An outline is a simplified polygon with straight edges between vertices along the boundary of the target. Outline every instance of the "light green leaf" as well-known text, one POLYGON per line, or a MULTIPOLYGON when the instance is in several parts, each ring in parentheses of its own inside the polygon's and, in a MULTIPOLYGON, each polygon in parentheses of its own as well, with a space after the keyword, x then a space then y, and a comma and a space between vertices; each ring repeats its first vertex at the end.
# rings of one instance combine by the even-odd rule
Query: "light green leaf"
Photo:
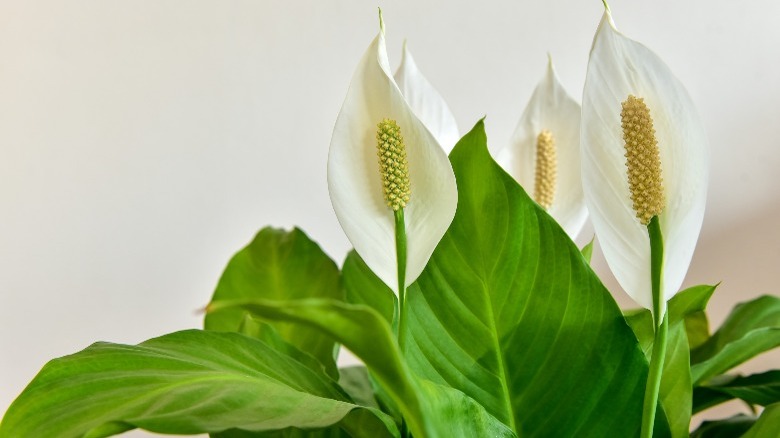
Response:
POLYGON ((695 385, 719 374, 723 373, 761 353, 780 346, 780 297, 763 296, 754 300, 737 305, 720 328, 703 344, 691 352, 692 374, 695 385))
POLYGON ((217 312, 223 309, 240 307, 264 318, 295 322, 316 328, 332 337, 349 349, 364 362, 378 382, 399 408, 412 434, 419 437, 515 437, 514 433, 488 413, 484 408, 461 392, 420 379, 412 373, 401 356, 390 327, 386 320, 375 311, 367 306, 348 304, 331 300, 310 299, 293 301, 286 303, 257 300, 245 300, 213 302, 208 311, 217 312))
MULTIPOLYGON (((344 293, 340 283, 340 275, 337 265, 304 232, 297 228, 290 231, 266 227, 259 232, 250 244, 237 253, 230 261, 219 282, 211 300, 250 299, 285 300, 304 298, 322 298, 343 299, 344 293)), ((332 340, 315 331, 287 323, 274 323, 274 327, 284 340, 315 357, 325 368, 328 374, 334 379, 338 377, 336 362, 337 346, 332 340)), ((243 322, 244 312, 238 308, 206 316, 204 326, 207 330, 236 331, 243 322)))
POLYGON ((0 438, 30 437, 104 437, 137 427, 158 433, 177 434, 213 433, 233 428, 256 432, 290 428, 323 428, 339 423, 346 431, 371 429, 381 436, 399 436, 391 419, 381 412, 353 404, 336 383, 260 341, 239 334, 189 330, 152 339, 135 346, 104 343, 97 343, 78 353, 50 361, 9 408, 0 427, 0 438), (368 410, 368 415, 350 413, 356 410, 368 410))
POLYGON ((780 427, 780 403, 776 403, 766 407, 755 423, 741 438, 777 438, 780 427))
POLYGON ((616 303, 589 267, 582 254, 556 222, 528 197, 519 185, 494 162, 489 154, 482 120, 457 144, 450 157, 458 183, 459 199, 455 218, 418 281, 407 290, 406 355, 411 367, 424 378, 456 388, 478 401, 494 416, 516 430, 520 436, 632 436, 639 432, 642 400, 648 365, 616 303))
POLYGON ((388 323, 392 324, 397 307, 397 297, 370 269, 354 250, 349 252, 342 269, 343 284, 346 290, 346 298, 349 303, 367 305, 379 313, 388 323))
POLYGON ((693 350, 704 344, 710 336, 709 325, 709 321, 707 315, 704 311, 698 311, 690 314, 685 317, 685 325, 690 349, 693 350))
POLYGON ((780 327, 775 328, 768 328, 758 329, 751 331, 739 339, 731 342, 727 344, 712 357, 708 359, 693 365, 691 369, 694 382, 697 385, 711 378, 729 370, 764 352, 780 346, 780 327))
POLYGON ((591 262, 593 252, 593 248, 595 237, 591 239, 589 243, 584 246, 581 250, 581 252, 586 262, 590 264, 591 262))
MULTIPOLYGON (((703 312, 712 294, 717 286, 700 285, 686 289, 676 294, 668 303, 669 319, 669 323, 670 327, 685 321, 686 323, 686 333, 689 333, 687 329, 687 320, 690 316, 703 312)), ((649 310, 640 308, 626 311, 624 315, 629 325, 636 335, 645 354, 649 355, 652 349, 654 334, 652 316, 649 310)))

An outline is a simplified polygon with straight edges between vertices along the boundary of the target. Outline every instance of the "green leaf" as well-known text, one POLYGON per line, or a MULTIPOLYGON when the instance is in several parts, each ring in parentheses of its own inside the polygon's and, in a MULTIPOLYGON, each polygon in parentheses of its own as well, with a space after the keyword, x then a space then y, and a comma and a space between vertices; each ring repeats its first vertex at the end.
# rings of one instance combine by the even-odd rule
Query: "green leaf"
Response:
POLYGON ((104 437, 137 427, 158 433, 177 434, 212 433, 234 428, 257 432, 284 429, 289 427, 322 428, 338 423, 347 431, 371 429, 381 436, 399 436, 392 420, 381 412, 353 404, 336 383, 260 341, 239 334, 189 330, 151 339, 136 346, 97 343, 78 353, 50 361, 9 408, 0 427, 0 438, 29 437, 104 437), (351 414, 355 410, 368 412, 351 414))
MULTIPOLYGON (((230 261, 219 281, 212 300, 248 299, 287 300, 303 298, 322 298, 343 299, 344 293, 341 285, 338 267, 304 232, 297 228, 290 231, 266 227, 259 232, 251 243, 236 254, 230 261)), ((332 340, 315 331, 287 323, 275 323, 274 327, 284 340, 315 357, 324 366, 330 377, 339 378, 336 363, 337 347, 332 340)), ((229 311, 206 315, 204 326, 207 330, 228 331, 237 331, 243 322, 244 312, 238 308, 229 311)))
POLYGON ((331 300, 309 299, 285 303, 257 300, 240 300, 229 302, 213 302, 208 311, 215 312, 229 308, 240 307, 264 318, 295 322, 315 328, 331 336, 361 358, 378 382, 399 408, 412 434, 419 437, 515 437, 514 433, 484 410, 484 408, 461 392, 420 379, 411 372, 401 355, 389 325, 381 315, 367 306, 348 304, 331 300))
POLYGON ((519 436, 631 436, 639 433, 643 395, 648 366, 633 334, 626 324, 615 301, 590 268, 581 253, 555 221, 528 197, 519 185, 494 162, 488 152, 482 120, 456 146, 450 156, 459 190, 458 208, 453 223, 434 252, 424 272, 408 290, 405 355, 413 369, 426 379, 456 388, 478 401, 494 416, 516 430, 519 436))
POLYGON ((684 324, 678 323, 669 329, 666 357, 664 362, 659 401, 665 413, 670 429, 672 437, 677 438, 688 437, 692 412, 692 387, 690 365, 689 346, 684 324))
POLYGON ((764 296, 751 301, 737 305, 720 328, 703 344, 691 352, 692 372, 694 383, 698 384, 719 374, 723 373, 761 353, 780 346, 780 297, 764 296))
POLYGON ((710 338, 708 315, 703 311, 699 311, 690 314, 685 317, 685 326, 690 349, 693 350, 704 344, 710 338))
POLYGON ((595 237, 591 239, 589 243, 584 246, 581 250, 583 257, 589 265, 591 262, 593 252, 593 248, 595 237))
POLYGON ((347 302, 354 304, 361 304, 369 306, 381 315, 386 321, 392 325, 397 307, 397 298, 391 289, 375 275, 356 252, 352 249, 347 256, 342 269, 342 274, 346 295, 347 302))
POLYGON ((362 406, 373 407, 379 409, 378 403, 375 398, 372 386, 367 369, 363 366, 352 366, 340 369, 340 375, 339 384, 350 396, 356 403, 362 406))
MULTIPOLYGON (((696 286, 677 293, 668 303, 669 321, 669 334, 663 370, 659 401, 667 420, 672 437, 688 437, 692 412, 692 383, 690 367, 690 349, 687 337, 686 321, 689 315, 702 312, 714 291, 716 286, 696 286)), ((654 344, 654 327, 652 315, 648 309, 637 309, 626 312, 626 320, 634 331, 645 353, 649 358, 654 344)))
POLYGON ((756 422, 756 418, 743 414, 739 414, 723 420, 704 421, 690 436, 692 438, 729 438, 742 437, 756 422))
POLYGON ((750 404, 765 406, 780 402, 780 371, 774 370, 748 376, 721 376, 694 390, 694 401, 697 412, 734 398, 738 398, 750 404))
POLYGON ((780 403, 776 403, 766 407, 753 426, 741 438, 777 438, 780 427, 780 403))

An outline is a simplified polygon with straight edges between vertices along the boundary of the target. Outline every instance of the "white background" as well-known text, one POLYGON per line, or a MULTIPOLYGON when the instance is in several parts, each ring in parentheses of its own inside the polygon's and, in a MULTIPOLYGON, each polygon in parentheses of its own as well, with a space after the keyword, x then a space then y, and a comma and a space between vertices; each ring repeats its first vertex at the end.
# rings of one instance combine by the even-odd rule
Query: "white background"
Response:
MULTIPOLYGON (((391 61, 397 64, 405 37, 421 69, 447 99, 464 133, 485 114, 491 149, 505 145, 551 53, 560 78, 573 96, 580 97, 591 40, 603 10, 599 1, 346 1, 25 0, 0 2, 0 413, 48 359, 78 351, 98 339, 132 344, 168 332, 201 325, 196 310, 206 303, 227 260, 264 225, 300 226, 340 263, 349 247, 331 209, 325 182, 325 163, 332 128, 356 63, 378 30, 376 6, 383 6, 391 61)), ((723 282, 712 303, 713 321, 719 322, 734 303, 765 293, 778 294, 780 195, 780 2, 765 0, 746 2, 715 0, 642 2, 614 0, 611 6, 618 28, 657 52, 687 86, 705 122, 711 142, 712 162, 708 208, 701 239, 686 284, 723 282)), ((630 306, 597 253, 594 265, 621 302, 630 306)), ((768 355, 748 369, 779 365, 778 355, 768 355)))

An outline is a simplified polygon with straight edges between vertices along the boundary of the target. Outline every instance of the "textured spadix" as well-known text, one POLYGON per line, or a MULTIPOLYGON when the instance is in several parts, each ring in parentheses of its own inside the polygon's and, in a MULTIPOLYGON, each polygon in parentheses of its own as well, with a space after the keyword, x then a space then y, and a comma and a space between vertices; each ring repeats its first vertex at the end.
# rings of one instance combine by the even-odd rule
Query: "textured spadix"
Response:
POLYGON ((398 291, 393 210, 387 206, 384 196, 383 182, 377 157, 377 124, 386 119, 393 120, 399 127, 404 140, 407 157, 411 196, 404 210, 407 236, 407 257, 406 286, 412 283, 421 273, 436 246, 453 219, 457 203, 457 192, 454 174, 446 155, 433 136, 413 113, 391 75, 387 56, 383 28, 366 51, 355 72, 333 132, 328 159, 328 186, 333 208, 346 235, 356 250, 370 268, 394 291, 398 291))
POLYGON ((401 62, 394 76, 396 82, 407 102, 416 116, 422 121, 425 126, 433 135, 448 155, 460 137, 454 116, 443 98, 440 94, 420 71, 409 50, 405 41, 403 45, 403 49, 401 62))
POLYGON ((587 218, 580 173, 580 106, 565 90, 557 78, 550 58, 545 75, 536 88, 517 125, 510 144, 498 154, 498 163, 521 184, 528 194, 532 196, 536 192, 537 160, 539 135, 545 130, 551 135, 555 146, 555 168, 554 195, 547 211, 556 220, 572 239, 577 237, 587 218))
POLYGON ((690 263, 703 218, 707 184, 708 164, 707 144, 704 129, 687 91, 660 58, 644 46, 624 36, 617 31, 608 10, 602 18, 592 46, 584 90, 582 109, 582 177, 588 209, 607 262, 621 286, 639 304, 648 309, 653 309, 650 275, 650 246, 647 228, 641 222, 633 208, 626 163, 626 151, 621 124, 621 104, 631 96, 642 99, 650 114, 658 147, 665 200, 665 206, 658 216, 665 243, 661 290, 665 302, 669 300, 680 288, 690 263))

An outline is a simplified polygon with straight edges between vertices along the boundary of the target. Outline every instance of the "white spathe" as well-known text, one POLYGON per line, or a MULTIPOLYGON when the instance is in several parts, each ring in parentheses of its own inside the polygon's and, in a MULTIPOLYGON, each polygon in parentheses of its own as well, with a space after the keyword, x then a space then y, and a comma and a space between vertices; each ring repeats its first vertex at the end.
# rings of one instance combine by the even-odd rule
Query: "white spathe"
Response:
POLYGON ((420 71, 409 50, 406 41, 404 41, 401 62, 394 76, 396 82, 404 97, 414 113, 423 123, 433 135, 448 155, 460 138, 455 118, 443 97, 439 93, 420 71))
POLYGON ((554 139, 557 159, 557 175, 554 199, 548 212, 561 226, 571 238, 575 239, 582 229, 587 217, 582 185, 580 155, 580 105, 568 94, 560 83, 555 73, 551 58, 549 58, 546 73, 535 89, 529 102, 524 110, 509 144, 498 153, 498 163, 528 192, 529 196, 533 196, 535 180, 538 135, 544 130, 550 131, 554 139))
POLYGON ((644 46, 617 32, 610 13, 606 11, 599 25, 591 50, 583 95, 582 112, 582 172, 586 201, 594 227, 606 259, 618 282, 637 303, 648 309, 653 309, 650 274, 650 246, 647 228, 637 219, 632 206, 626 170, 620 113, 622 103, 630 94, 644 99, 652 117, 659 149, 666 205, 659 218, 664 241, 664 260, 662 274, 663 315, 668 300, 677 293, 687 272, 703 220, 708 179, 708 148, 704 129, 692 101, 684 87, 660 58, 644 46))
POLYGON ((404 210, 407 236, 407 264, 405 286, 409 285, 420 275, 436 246, 453 220, 457 204, 457 193, 455 177, 447 156, 434 137, 412 111, 390 73, 383 28, 368 48, 356 70, 334 128, 328 159, 328 187, 333 207, 342 228, 357 252, 377 276, 393 290, 398 292, 394 214, 384 200, 377 153, 377 124, 384 118, 394 119, 400 127, 406 145, 412 197, 404 210))

